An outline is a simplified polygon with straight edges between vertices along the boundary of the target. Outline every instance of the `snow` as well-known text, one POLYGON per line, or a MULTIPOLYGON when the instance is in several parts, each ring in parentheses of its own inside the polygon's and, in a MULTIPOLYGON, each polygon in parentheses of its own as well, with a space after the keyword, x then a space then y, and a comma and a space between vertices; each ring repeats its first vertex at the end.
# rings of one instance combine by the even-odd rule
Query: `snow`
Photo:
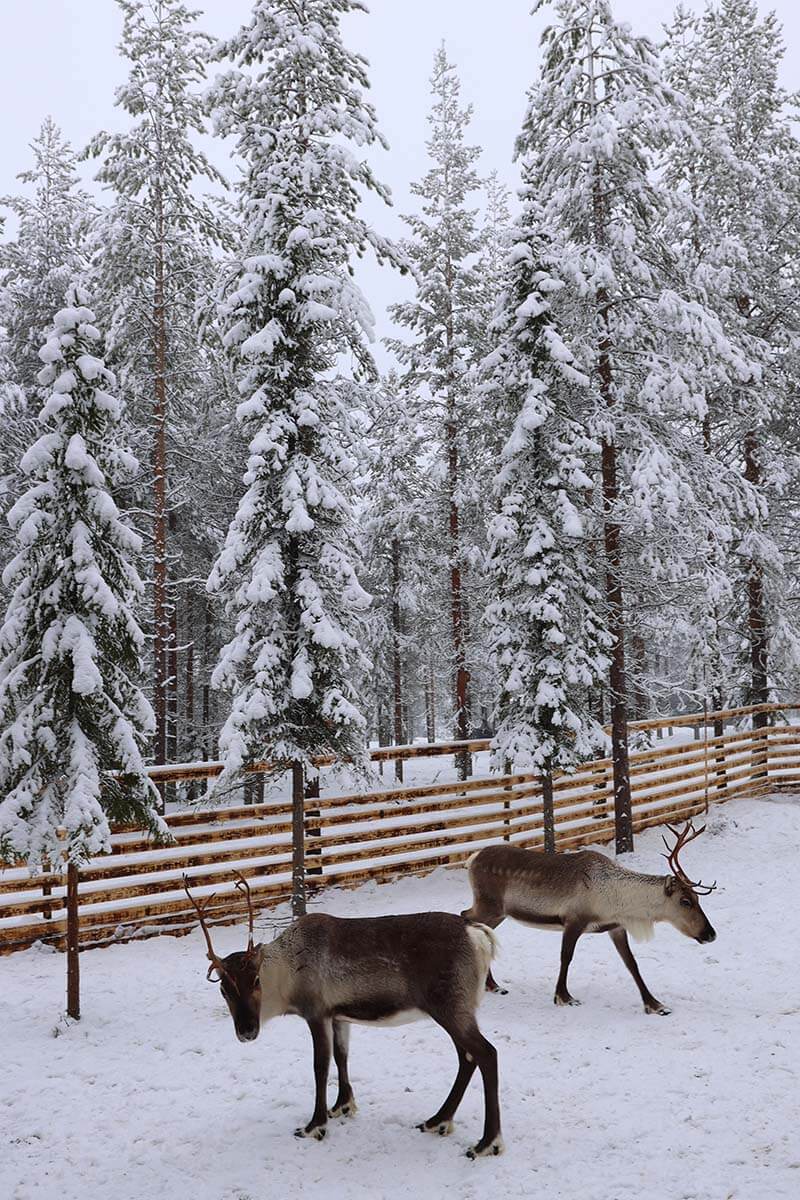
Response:
MULTIPOLYGON (((644 1016, 634 985, 605 936, 585 937, 578 945, 569 981, 580 1008, 557 1008, 552 1004, 559 940, 509 921, 499 929, 501 949, 494 973, 511 994, 485 997, 480 1024, 499 1052, 505 1157, 471 1163, 462 1154, 479 1132, 482 1116, 481 1086, 472 1081, 450 1138, 422 1136, 413 1126, 434 1112, 455 1077, 455 1056, 447 1037, 431 1023, 352 1031, 351 1072, 360 1110, 353 1120, 333 1120, 323 1144, 293 1139, 292 1129, 310 1115, 312 1104, 311 1040, 302 1021, 288 1017, 266 1026, 256 1044, 239 1044, 218 989, 205 983, 205 949, 201 933, 88 952, 81 957, 83 1019, 76 1025, 63 1020, 64 956, 36 949, 2 960, 0 1006, 4 1076, 0 1112, 6 1147, 0 1162, 0 1195, 15 1200, 148 1200, 163 1195, 213 1200, 347 1196, 347 1200, 482 1198, 488 1194, 570 1200, 791 1200, 800 1191, 800 1156, 796 1136, 800 1087, 800 1007, 787 949, 786 914, 796 908, 800 797, 775 797, 715 807, 688 864, 719 880, 719 890, 702 903, 719 934, 716 943, 700 947, 661 925, 654 941, 635 950, 648 985, 674 1011, 667 1017, 644 1016)), ((390 884, 324 894, 314 906, 343 915, 464 908, 470 895, 464 871, 455 868, 390 884)), ((628 866, 660 871, 660 838, 656 830, 642 836, 628 866)), ((243 927, 225 927, 214 931, 215 948, 222 954, 244 946, 243 927)), ((278 911, 259 920, 264 940, 274 934, 278 911)))

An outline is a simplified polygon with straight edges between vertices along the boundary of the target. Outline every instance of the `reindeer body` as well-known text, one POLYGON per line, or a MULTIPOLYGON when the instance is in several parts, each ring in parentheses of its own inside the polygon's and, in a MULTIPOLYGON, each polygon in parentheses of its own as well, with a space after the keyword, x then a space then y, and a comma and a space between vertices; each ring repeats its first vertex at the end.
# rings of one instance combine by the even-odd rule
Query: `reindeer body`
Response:
POLYGON ((323 1139, 329 1116, 350 1116, 357 1110, 348 1073, 349 1026, 353 1023, 383 1025, 430 1017, 450 1035, 458 1056, 458 1071, 449 1095, 435 1115, 417 1127, 425 1132, 452 1133, 454 1116, 476 1067, 480 1071, 484 1085, 485 1117, 482 1138, 468 1152, 470 1157, 502 1153, 496 1051, 478 1029, 475 1013, 481 999, 494 950, 494 937, 489 929, 449 913, 428 913, 371 918, 343 919, 319 913, 300 917, 271 944, 252 944, 252 911, 249 949, 219 959, 213 952, 207 928, 203 924, 212 960, 240 1042, 255 1040, 264 1021, 291 1013, 306 1020, 312 1036, 316 1092, 314 1112, 307 1125, 294 1131, 297 1136, 323 1139), (331 1053, 337 1066, 339 1086, 336 1102, 327 1109, 327 1084, 331 1053))
MULTIPOLYGON (((555 1004, 577 1004, 567 989, 567 973, 578 938, 585 933, 608 933, 639 989, 646 1012, 665 1015, 670 1011, 650 993, 641 977, 627 938, 629 933, 637 940, 651 939, 656 922, 668 921, 686 935, 702 942, 711 941, 716 936, 688 883, 675 876, 648 875, 628 870, 603 854, 587 850, 569 854, 549 854, 504 844, 487 847, 471 857, 468 866, 474 902, 462 915, 495 928, 508 916, 537 928, 562 931, 561 967, 554 998, 555 1004)), ((486 981, 489 990, 499 990, 490 972, 486 981)))

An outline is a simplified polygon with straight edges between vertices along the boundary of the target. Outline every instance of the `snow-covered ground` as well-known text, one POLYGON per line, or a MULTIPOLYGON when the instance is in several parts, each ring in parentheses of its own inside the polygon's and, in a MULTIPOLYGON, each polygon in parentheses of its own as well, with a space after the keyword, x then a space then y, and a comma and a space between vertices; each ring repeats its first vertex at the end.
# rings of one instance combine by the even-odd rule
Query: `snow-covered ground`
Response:
MULTIPOLYGON (((731 802, 710 813, 708 834, 687 852, 687 867, 720 884, 704 904, 719 939, 701 947, 666 927, 636 952, 649 987, 674 1009, 669 1017, 644 1016, 636 989, 606 936, 586 937, 578 945, 569 981, 581 1008, 557 1008, 551 1003, 558 956, 558 937, 506 922, 495 974, 512 989, 508 996, 487 996, 479 1016, 483 1030, 499 1049, 506 1156, 472 1163, 463 1154, 481 1130, 482 1102, 478 1078, 471 1083, 451 1138, 424 1137, 413 1125, 434 1113, 451 1085, 457 1063, 448 1037, 433 1024, 353 1031, 350 1068, 360 1109, 355 1119, 332 1122, 324 1143, 295 1140, 291 1130, 310 1115, 312 1103, 311 1043, 305 1025, 292 1017, 265 1026, 257 1043, 239 1044, 218 989, 206 983, 203 937, 165 938, 89 952, 82 957, 82 1021, 68 1026, 60 1016, 64 985, 64 957, 38 948, 0 960, 0 1196, 5 1200, 251 1200, 430 1198, 540 1197, 544 1200, 796 1200, 800 1195, 800 979, 796 922, 800 856, 800 797, 731 802)), ((319 906, 342 915, 463 908, 469 900, 465 873, 459 868, 392 884, 324 894, 319 906)), ((641 837, 630 865, 649 871, 661 870, 659 835, 652 831, 641 837)), ((244 945, 240 926, 214 932, 221 954, 244 945)))

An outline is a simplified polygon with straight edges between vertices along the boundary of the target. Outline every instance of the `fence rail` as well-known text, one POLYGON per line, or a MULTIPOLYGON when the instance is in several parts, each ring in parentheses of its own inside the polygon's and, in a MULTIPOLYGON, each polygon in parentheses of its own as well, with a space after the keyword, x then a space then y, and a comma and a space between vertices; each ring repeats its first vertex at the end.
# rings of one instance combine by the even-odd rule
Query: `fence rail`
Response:
MULTIPOLYGON (((124 828, 113 832, 111 853, 91 859, 78 872, 79 941, 85 947, 165 932, 184 932, 197 922, 181 886, 184 873, 200 896, 215 893, 209 907, 212 921, 229 921, 244 913, 244 902, 232 883, 234 870, 247 877, 255 903, 264 909, 288 899, 291 893, 291 799, 258 804, 178 811, 167 816, 174 843, 155 848, 142 830, 124 828)), ((482 845, 500 839, 531 848, 543 844, 542 784, 535 774, 516 773, 395 787, 380 791, 308 798, 305 805, 305 859, 309 895, 334 885, 350 885, 461 862, 482 845)), ((800 726, 788 725, 786 713, 797 706, 764 705, 642 722, 630 726, 646 734, 672 727, 705 727, 703 739, 647 746, 630 755, 634 831, 699 814, 707 804, 800 785, 800 726), (756 718, 781 722, 708 736, 709 729, 756 718)), ((63 949, 66 937, 66 876, 56 871, 30 876, 23 867, 0 869, 0 954, 23 949, 42 939, 63 949)), ((584 764, 575 774, 553 779, 556 843, 558 850, 611 840, 614 834, 612 762, 607 758, 584 764)), ((482 753, 490 746, 482 740, 382 748, 372 753, 374 762, 482 753)), ((219 763, 152 768, 152 777, 173 782, 208 778, 219 772, 219 763)))

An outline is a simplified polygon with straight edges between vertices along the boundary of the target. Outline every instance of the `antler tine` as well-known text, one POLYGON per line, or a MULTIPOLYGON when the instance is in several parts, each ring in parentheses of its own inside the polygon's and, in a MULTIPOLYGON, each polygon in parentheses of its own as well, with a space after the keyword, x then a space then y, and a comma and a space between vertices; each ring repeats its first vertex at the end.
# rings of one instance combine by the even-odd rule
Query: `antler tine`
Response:
POLYGON ((183 878, 184 890, 196 911, 206 940, 208 951, 207 956, 211 963, 206 977, 210 979, 212 970, 216 969, 221 975, 225 970, 224 966, 214 950, 208 928, 205 922, 205 912, 209 904, 214 899, 215 893, 210 894, 201 905, 190 892, 186 875, 184 873, 183 878))
POLYGON ((673 874, 682 882, 696 892, 706 895, 715 889, 716 881, 711 885, 704 885, 699 881, 692 881, 681 867, 679 860, 679 853, 683 847, 701 835, 707 829, 705 824, 699 829, 695 829, 691 820, 687 820, 681 830, 671 825, 667 825, 668 830, 672 833, 676 840, 672 849, 663 834, 662 839, 668 851, 668 855, 664 855, 673 874))
POLYGON ((236 880, 236 888, 244 894, 248 905, 249 931, 247 953, 252 954, 254 947, 254 914, 252 904, 251 892, 247 881, 240 871, 233 873, 236 880))

